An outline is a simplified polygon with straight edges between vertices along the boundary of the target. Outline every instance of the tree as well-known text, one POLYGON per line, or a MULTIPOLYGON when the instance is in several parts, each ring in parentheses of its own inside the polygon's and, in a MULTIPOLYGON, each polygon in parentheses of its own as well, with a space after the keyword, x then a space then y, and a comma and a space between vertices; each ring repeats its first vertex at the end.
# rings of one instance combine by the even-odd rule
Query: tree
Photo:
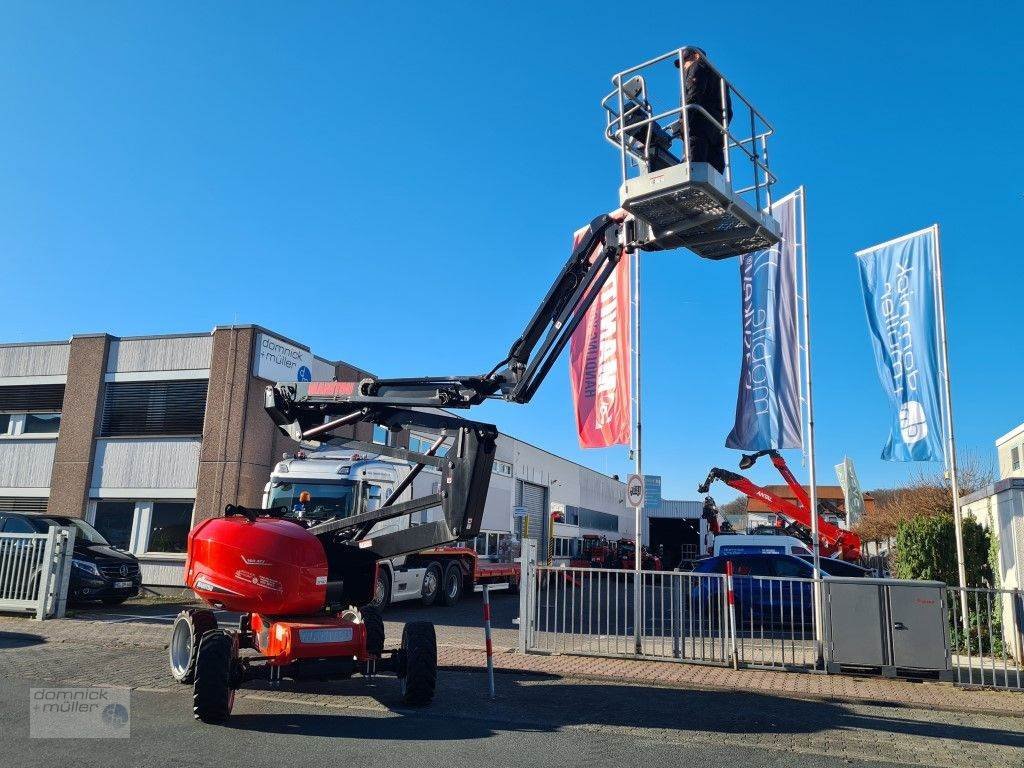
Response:
MULTIPOLYGON (((900 524, 914 518, 947 515, 951 518, 953 509, 951 484, 944 471, 932 472, 919 471, 904 485, 898 488, 874 490, 870 492, 875 498, 875 506, 862 517, 855 530, 864 541, 883 541, 895 537, 900 524)), ((966 496, 990 484, 995 477, 991 463, 979 458, 975 453, 967 452, 960 457, 958 469, 959 489, 961 496, 966 496)))

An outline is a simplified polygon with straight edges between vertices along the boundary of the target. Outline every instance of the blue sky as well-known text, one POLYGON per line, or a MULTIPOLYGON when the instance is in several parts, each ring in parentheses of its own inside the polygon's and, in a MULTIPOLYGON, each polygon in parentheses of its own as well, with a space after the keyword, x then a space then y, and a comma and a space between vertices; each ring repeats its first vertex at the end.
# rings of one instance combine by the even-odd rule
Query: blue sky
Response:
MULTIPOLYGON (((682 44, 699 44, 776 125, 772 161, 784 191, 804 183, 808 192, 819 468, 824 483, 844 454, 854 457, 866 488, 897 483, 917 467, 878 460, 889 423, 867 336, 852 251, 939 221, 943 228, 955 413, 960 444, 991 457, 993 439, 1023 421, 1019 244, 1011 236, 1024 214, 1019 44, 1023 7, 1002 3, 786 3, 783 14, 762 3, 700 4, 648 2, 640 13, 623 16, 621 3, 554 3, 278 3, 5 3, 0 11, 0 104, 0 248, 7 278, 0 341, 58 339, 99 330, 125 335, 201 330, 232 321, 259 323, 384 376, 483 372, 507 350, 566 257, 573 229, 617 204, 618 158, 603 140, 600 102, 613 72, 682 44)), ((692 499, 710 464, 733 467, 738 456, 722 447, 732 421, 740 353, 739 293, 736 261, 712 263, 681 251, 644 256, 646 470, 663 475, 665 496, 692 499)), ((529 407, 490 403, 475 413, 505 431, 604 471, 627 473, 626 449, 578 450, 564 359, 529 407)), ((766 466, 753 477, 775 482, 766 466)))

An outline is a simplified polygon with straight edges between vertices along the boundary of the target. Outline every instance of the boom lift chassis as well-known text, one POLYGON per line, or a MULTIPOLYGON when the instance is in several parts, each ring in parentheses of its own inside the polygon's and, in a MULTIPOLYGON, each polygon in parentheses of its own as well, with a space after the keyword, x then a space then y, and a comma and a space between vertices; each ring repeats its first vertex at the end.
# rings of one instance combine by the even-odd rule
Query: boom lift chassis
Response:
POLYGON ((433 698, 437 646, 432 624, 408 623, 399 651, 384 652, 381 618, 369 607, 378 560, 474 537, 479 531, 498 437, 495 425, 461 418, 448 411, 470 408, 490 399, 529 403, 620 261, 627 253, 687 248, 706 258, 723 259, 778 243, 780 226, 771 216, 771 187, 775 179, 767 165, 767 139, 773 130, 723 76, 719 87, 750 107, 750 136, 738 137, 723 114, 720 121, 687 100, 682 76, 670 110, 655 108, 646 90, 649 67, 684 63, 689 49, 681 48, 614 76, 615 98, 602 103, 609 115, 604 136, 619 147, 623 178, 619 210, 592 220, 525 328, 504 357, 485 374, 413 378, 368 378, 358 382, 286 382, 267 387, 264 407, 281 432, 304 445, 324 443, 407 461, 413 469, 377 508, 360 494, 346 515, 320 521, 281 520, 279 511, 228 507, 225 517, 204 521, 190 532, 185 582, 207 602, 244 612, 238 631, 219 630, 210 611, 185 611, 175 624, 170 645, 171 668, 176 680, 194 683, 194 712, 198 719, 217 723, 229 715, 234 689, 247 679, 368 674, 387 667, 400 677, 406 703, 421 704, 433 698), (721 132, 726 164, 724 177, 705 164, 672 154, 664 122, 679 119, 678 137, 689 146, 688 118, 699 109, 721 132), (429 450, 419 452, 342 437, 337 432, 361 424, 380 425, 392 433, 415 427, 439 435, 429 450), (373 534, 374 527, 385 520, 440 508, 441 518, 402 530, 373 534), (398 500, 427 465, 441 473, 437 491, 408 501, 398 500), (727 155, 734 151, 752 160, 753 185, 735 190, 727 155), (273 569, 282 581, 239 567, 238 559, 273 569), (626 161, 635 162, 641 175, 630 177, 626 161), (254 649, 260 656, 240 658, 241 648, 254 649))

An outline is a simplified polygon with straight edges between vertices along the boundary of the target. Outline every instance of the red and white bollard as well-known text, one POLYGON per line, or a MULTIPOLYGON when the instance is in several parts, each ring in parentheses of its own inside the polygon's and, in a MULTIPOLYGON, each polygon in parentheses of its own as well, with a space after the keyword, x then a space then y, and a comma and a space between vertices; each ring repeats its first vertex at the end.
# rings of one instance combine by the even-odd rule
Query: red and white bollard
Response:
POLYGON ((482 586, 483 600, 483 611, 487 667, 489 692, 490 698, 494 699, 496 695, 495 687, 491 630, 491 609, 489 597, 489 585, 485 582, 482 586))
POLYGON ((737 632, 737 625, 735 607, 735 598, 733 582, 733 565, 732 561, 726 561, 726 582, 728 609, 728 614, 730 646, 732 665, 734 669, 738 669, 738 659, 736 638, 737 632))

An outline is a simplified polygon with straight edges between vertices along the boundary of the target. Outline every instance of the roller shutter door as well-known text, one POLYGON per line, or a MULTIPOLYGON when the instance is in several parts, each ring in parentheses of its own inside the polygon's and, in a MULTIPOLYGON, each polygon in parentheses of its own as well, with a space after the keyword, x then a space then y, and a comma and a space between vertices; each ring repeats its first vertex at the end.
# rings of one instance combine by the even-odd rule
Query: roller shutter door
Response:
POLYGON ((517 484, 516 493, 516 505, 525 508, 528 521, 528 537, 537 540, 539 549, 545 552, 547 533, 547 528, 545 524, 547 509, 547 487, 519 480, 517 484))

